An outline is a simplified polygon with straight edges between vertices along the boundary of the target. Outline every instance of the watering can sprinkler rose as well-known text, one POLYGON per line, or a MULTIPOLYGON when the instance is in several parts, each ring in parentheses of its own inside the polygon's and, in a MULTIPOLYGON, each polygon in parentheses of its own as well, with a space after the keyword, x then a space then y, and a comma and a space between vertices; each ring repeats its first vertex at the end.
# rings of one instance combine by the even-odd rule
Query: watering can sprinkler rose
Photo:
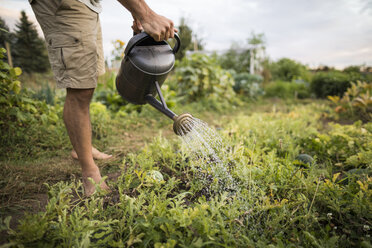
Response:
POLYGON ((131 103, 139 105, 148 103, 162 113, 174 121, 173 126, 174 132, 178 135, 184 135, 192 129, 192 115, 185 113, 178 116, 168 108, 161 92, 160 88, 167 76, 174 66, 175 62, 175 55, 180 47, 180 37, 175 32, 174 36, 176 43, 173 48, 165 41, 157 42, 145 32, 142 32, 133 36, 130 40, 124 52, 125 56, 121 63, 121 66, 116 79, 116 86, 119 93, 124 99, 131 103), (160 102, 155 98, 156 94, 159 94, 160 102))

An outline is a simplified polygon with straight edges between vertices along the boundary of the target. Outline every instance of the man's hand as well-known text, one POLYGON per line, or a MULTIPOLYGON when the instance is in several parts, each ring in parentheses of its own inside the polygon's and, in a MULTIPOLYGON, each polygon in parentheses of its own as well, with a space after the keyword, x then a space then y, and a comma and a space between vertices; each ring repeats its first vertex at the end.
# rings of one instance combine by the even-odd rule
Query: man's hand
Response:
POLYGON ((143 31, 143 28, 141 24, 138 19, 133 16, 133 20, 134 18, 132 28, 135 34, 137 34, 143 31))
POLYGON ((145 32, 146 32, 151 36, 157 41, 167 40, 170 38, 174 38, 174 32, 178 32, 178 30, 174 28, 174 25, 172 21, 165 17, 154 13, 153 14, 144 18, 141 22, 143 28, 145 32))
POLYGON ((136 33, 144 31, 154 38, 156 41, 160 41, 169 39, 174 37, 174 32, 178 32, 178 30, 174 28, 174 25, 172 21, 165 17, 157 14, 148 7, 144 0, 118 0, 122 5, 130 11, 134 19, 133 23, 132 28, 136 33))

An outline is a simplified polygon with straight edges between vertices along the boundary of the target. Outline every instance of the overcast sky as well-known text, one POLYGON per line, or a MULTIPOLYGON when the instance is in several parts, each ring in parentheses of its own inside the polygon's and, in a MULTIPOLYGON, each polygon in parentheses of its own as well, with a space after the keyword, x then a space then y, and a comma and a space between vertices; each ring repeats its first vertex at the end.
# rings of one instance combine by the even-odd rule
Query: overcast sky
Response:
MULTIPOLYGON (((219 50, 228 49, 233 41, 237 42, 243 46, 253 30, 256 33, 264 33, 266 38, 267 55, 274 60, 279 58, 286 57, 299 61, 312 67, 323 65, 335 66, 339 68, 349 65, 359 65, 364 64, 372 66, 372 0, 228 0, 147 0, 148 5, 156 12, 173 20, 177 26, 181 17, 185 17, 192 29, 204 40, 206 50, 219 50)), ((103 10, 101 17, 105 55, 109 58, 112 48, 112 41, 119 39, 126 41, 130 39, 132 31, 130 27, 132 22, 131 15, 114 0, 102 0, 103 10)), ((5 19, 8 25, 12 28, 20 16, 19 12, 25 9, 31 20, 36 21, 27 0, 0 0, 0 16, 5 19)))

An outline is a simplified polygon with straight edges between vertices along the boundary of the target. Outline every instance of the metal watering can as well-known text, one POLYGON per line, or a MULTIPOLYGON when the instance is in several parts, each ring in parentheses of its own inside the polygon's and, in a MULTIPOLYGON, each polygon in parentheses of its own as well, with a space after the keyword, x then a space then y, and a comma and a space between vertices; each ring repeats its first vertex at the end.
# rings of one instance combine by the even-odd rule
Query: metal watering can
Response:
POLYGON ((131 103, 139 105, 148 103, 174 121, 173 126, 173 130, 177 135, 181 135, 190 131, 190 124, 193 117, 187 113, 177 115, 168 108, 161 92, 160 88, 167 76, 174 66, 175 62, 175 55, 179 49, 181 42, 179 36, 175 33, 174 35, 176 43, 173 49, 166 41, 156 42, 148 33, 143 32, 133 36, 128 43, 124 52, 125 56, 121 63, 120 69, 116 79, 116 86, 119 93, 124 99, 131 103), (157 93, 161 101, 158 101, 155 97, 157 93), (183 132, 180 131, 182 128, 183 132))

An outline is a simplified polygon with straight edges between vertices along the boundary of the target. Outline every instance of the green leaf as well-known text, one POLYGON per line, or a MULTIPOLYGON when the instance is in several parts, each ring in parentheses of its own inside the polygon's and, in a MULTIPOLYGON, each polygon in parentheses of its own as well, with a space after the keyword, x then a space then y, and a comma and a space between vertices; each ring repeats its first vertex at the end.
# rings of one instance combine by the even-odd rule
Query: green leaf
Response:
POLYGON ((313 247, 321 248, 321 247, 317 240, 313 235, 306 231, 303 231, 304 234, 306 239, 311 243, 313 247))
POLYGON ((8 103, 8 99, 3 96, 1 96, 0 99, 0 103, 8 103))
POLYGON ((11 90, 13 90, 16 94, 20 94, 19 93, 21 89, 21 82, 17 80, 15 82, 14 80, 12 84, 11 85, 11 90))

